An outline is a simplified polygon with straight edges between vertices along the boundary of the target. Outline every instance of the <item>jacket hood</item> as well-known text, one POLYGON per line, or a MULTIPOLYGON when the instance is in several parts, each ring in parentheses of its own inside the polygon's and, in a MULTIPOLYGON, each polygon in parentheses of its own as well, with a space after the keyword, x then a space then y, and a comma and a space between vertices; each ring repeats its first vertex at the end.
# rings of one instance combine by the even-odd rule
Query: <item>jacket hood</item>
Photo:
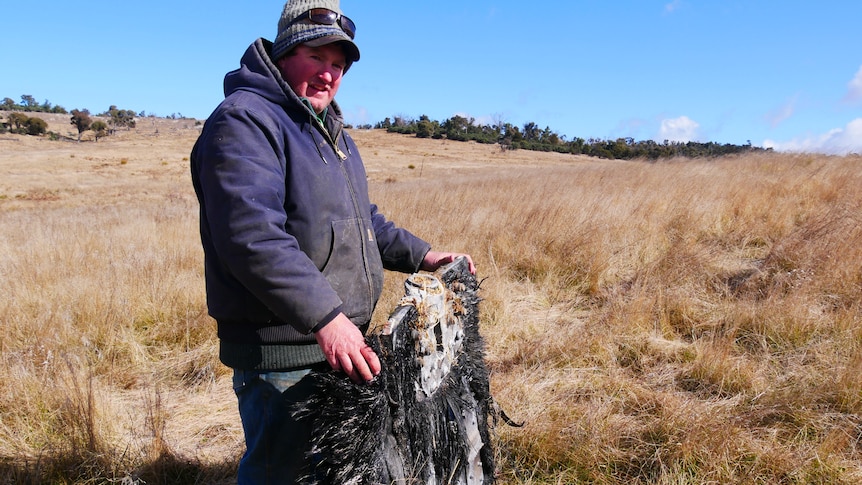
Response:
MULTIPOLYGON (((304 111, 313 116, 317 115, 302 102, 283 78, 278 67, 271 58, 272 42, 259 37, 255 42, 248 47, 241 59, 239 68, 226 74, 224 81, 224 93, 226 98, 232 94, 239 91, 250 92, 260 96, 270 102, 280 105, 286 110, 299 110, 304 111)), ((328 113, 335 116, 340 123, 343 114, 334 99, 330 104, 328 113)))

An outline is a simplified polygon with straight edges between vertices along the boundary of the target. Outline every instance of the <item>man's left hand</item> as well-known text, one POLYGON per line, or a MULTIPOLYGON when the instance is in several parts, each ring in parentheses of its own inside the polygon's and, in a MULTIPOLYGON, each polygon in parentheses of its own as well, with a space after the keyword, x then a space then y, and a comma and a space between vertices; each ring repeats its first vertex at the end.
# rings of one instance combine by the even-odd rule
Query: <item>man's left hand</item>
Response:
POLYGON ((427 271, 434 271, 446 264, 452 263, 459 257, 464 257, 468 260, 470 274, 476 275, 476 269, 470 254, 460 253, 429 251, 424 258, 420 269, 427 271))

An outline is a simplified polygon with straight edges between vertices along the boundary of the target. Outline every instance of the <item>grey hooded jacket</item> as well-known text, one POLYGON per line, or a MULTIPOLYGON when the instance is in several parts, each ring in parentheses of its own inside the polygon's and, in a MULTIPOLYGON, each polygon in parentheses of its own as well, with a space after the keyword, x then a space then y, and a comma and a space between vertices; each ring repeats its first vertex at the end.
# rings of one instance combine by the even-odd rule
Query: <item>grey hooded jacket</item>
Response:
POLYGON ((386 219, 369 200, 365 169, 354 142, 344 130, 340 110, 335 101, 329 107, 324 126, 290 89, 270 57, 271 42, 258 38, 243 55, 240 68, 225 75, 225 99, 208 118, 191 154, 191 175, 200 206, 200 232, 204 251, 208 312, 217 321, 221 361, 230 367, 248 370, 283 370, 308 366, 325 360, 312 334, 342 311, 361 329, 368 324, 382 288, 383 268, 405 272, 416 272, 430 245, 386 219))

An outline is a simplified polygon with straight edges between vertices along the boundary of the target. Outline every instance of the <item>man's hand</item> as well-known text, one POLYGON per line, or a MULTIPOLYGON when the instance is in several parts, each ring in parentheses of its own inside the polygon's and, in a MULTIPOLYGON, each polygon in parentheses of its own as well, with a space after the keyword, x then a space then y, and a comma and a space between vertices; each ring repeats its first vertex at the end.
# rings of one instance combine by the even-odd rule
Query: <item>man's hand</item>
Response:
POLYGON ((429 251, 425 256, 421 265, 420 269, 427 271, 434 271, 446 264, 454 262, 457 258, 462 256, 466 258, 469 264, 469 270, 471 274, 476 275, 476 268, 469 254, 445 252, 429 251))
POLYGON ((381 371, 381 365, 378 357, 367 344, 361 332, 342 312, 314 334, 332 370, 341 370, 357 383, 370 381, 381 371))

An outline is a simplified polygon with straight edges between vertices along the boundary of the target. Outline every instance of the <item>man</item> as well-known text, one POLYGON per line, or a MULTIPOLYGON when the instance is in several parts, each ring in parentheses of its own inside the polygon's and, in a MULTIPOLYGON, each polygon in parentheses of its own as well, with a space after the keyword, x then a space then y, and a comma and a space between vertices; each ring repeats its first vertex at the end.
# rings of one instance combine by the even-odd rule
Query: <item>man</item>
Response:
POLYGON ((225 99, 209 117, 191 155, 191 168, 194 187, 200 204, 200 231, 204 250, 208 311, 217 322, 221 362, 234 369, 234 381, 247 447, 239 468, 239 483, 293 483, 308 460, 302 451, 311 431, 293 420, 286 411, 291 403, 303 400, 309 394, 300 378, 311 370, 334 369, 361 383, 380 373, 380 361, 363 338, 382 287, 383 268, 405 272, 432 271, 462 254, 431 251, 429 244, 385 219, 369 201, 365 170, 354 142, 343 129, 342 114, 334 99, 344 75, 360 57, 353 22, 341 12, 338 0, 289 0, 283 9, 274 43, 259 38, 245 51, 240 68, 225 75, 225 99))

